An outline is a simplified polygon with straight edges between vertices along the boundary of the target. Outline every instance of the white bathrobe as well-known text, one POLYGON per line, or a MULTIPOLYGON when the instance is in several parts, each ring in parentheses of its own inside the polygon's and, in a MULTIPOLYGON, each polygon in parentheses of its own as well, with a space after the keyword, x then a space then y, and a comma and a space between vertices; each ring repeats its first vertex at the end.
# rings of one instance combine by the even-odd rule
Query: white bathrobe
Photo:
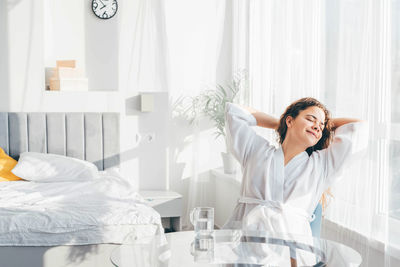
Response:
POLYGON ((333 140, 328 148, 319 151, 315 151, 309 156, 305 151, 292 158, 284 167, 284 155, 281 147, 276 148, 265 139, 257 134, 251 126, 256 126, 256 119, 246 110, 237 105, 228 103, 226 107, 226 127, 228 147, 241 165, 243 174, 241 189, 241 196, 231 217, 223 228, 230 228, 267 231, 273 233, 288 233, 311 237, 310 221, 323 192, 331 186, 337 179, 344 164, 357 157, 367 147, 368 139, 368 128, 365 122, 348 123, 336 129, 333 140))

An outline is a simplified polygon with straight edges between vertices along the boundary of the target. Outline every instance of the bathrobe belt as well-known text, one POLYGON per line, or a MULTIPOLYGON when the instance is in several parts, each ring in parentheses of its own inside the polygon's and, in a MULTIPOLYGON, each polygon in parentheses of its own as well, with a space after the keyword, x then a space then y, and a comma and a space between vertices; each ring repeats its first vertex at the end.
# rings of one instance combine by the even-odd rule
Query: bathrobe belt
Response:
POLYGON ((315 215, 313 214, 310 216, 305 210, 288 205, 277 201, 269 200, 265 200, 248 197, 240 197, 238 201, 239 203, 252 204, 260 205, 268 207, 277 211, 282 212, 283 210, 287 210, 296 214, 304 217, 310 222, 311 222, 315 219, 315 215))

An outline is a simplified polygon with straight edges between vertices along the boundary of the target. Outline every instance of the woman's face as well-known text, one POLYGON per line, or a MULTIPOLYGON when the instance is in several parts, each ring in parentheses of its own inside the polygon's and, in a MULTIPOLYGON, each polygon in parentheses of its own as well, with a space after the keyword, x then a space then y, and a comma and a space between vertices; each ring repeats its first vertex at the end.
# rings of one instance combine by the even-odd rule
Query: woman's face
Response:
POLYGON ((299 112, 298 116, 294 119, 289 116, 286 121, 288 127, 287 134, 290 138, 296 142, 299 142, 307 147, 306 148, 316 145, 322 136, 322 130, 324 129, 325 115, 324 111, 320 108, 316 106, 313 106, 299 112))

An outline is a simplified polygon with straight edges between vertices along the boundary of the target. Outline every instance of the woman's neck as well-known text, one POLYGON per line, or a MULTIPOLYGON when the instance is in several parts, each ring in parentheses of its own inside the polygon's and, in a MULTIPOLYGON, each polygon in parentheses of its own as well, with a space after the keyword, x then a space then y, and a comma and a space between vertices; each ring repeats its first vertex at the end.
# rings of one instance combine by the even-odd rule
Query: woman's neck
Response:
POLYGON ((289 161, 297 155, 305 151, 306 147, 305 149, 304 146, 302 146, 290 141, 289 139, 285 139, 283 143, 282 144, 282 149, 284 156, 284 166, 286 166, 289 161))

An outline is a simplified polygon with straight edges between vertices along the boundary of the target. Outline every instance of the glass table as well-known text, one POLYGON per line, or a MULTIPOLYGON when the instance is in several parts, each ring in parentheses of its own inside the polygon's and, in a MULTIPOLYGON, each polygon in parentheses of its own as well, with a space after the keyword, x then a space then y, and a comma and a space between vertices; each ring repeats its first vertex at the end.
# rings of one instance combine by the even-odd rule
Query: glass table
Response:
POLYGON ((360 254, 350 247, 333 241, 304 236, 286 234, 278 235, 271 235, 265 232, 236 230, 216 230, 207 235, 198 236, 192 231, 177 232, 138 239, 132 235, 127 237, 123 243, 112 252, 110 259, 115 266, 122 267, 154 267, 227 266, 326 266, 333 267, 359 266, 362 261, 360 254), (231 265, 233 264, 250 264, 248 265, 231 265))

